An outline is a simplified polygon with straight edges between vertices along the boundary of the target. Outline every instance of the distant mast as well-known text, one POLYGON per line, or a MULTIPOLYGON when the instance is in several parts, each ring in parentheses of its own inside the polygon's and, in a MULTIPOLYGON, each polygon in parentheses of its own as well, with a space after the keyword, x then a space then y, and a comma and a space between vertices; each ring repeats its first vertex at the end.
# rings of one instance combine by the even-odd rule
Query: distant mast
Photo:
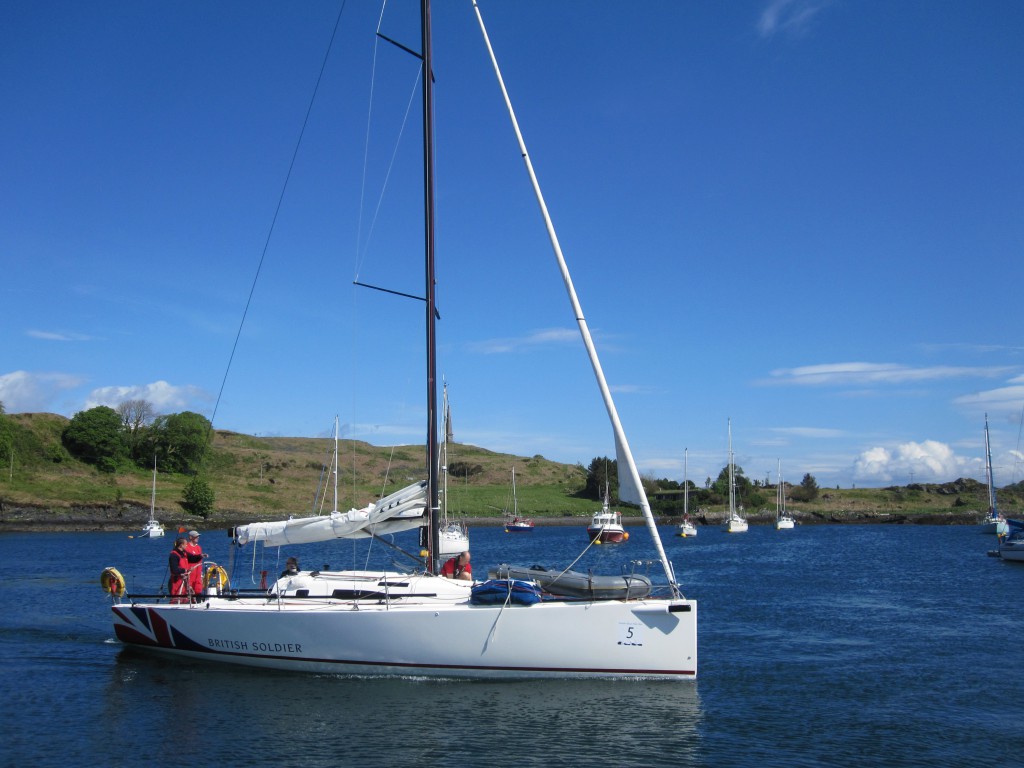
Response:
POLYGON ((736 516, 735 487, 734 464, 731 434, 731 417, 728 421, 728 462, 729 502, 730 520, 736 516))
POLYGON ((684 448, 684 520, 688 518, 688 474, 687 470, 688 448, 684 448))
POLYGON ((992 467, 989 429, 987 417, 987 412, 985 415, 985 440, 986 462, 986 478, 988 489, 989 513, 989 518, 993 520, 997 518, 998 514, 995 490, 995 484, 992 467))

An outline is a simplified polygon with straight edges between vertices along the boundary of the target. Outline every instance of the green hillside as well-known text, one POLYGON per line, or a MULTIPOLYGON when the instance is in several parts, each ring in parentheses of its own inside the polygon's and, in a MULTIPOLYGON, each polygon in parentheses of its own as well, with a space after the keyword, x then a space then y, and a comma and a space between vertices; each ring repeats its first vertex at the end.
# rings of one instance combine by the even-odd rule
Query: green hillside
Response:
MULTIPOLYGON (((322 438, 255 437, 227 431, 214 431, 213 448, 207 460, 207 479, 216 496, 214 518, 237 520, 312 514, 322 476, 333 451, 333 442, 322 438)), ((149 508, 152 486, 152 471, 130 467, 108 475, 72 457, 61 447, 61 433, 69 419, 53 414, 13 414, 5 417, 15 430, 13 465, 0 469, 0 505, 44 507, 58 513, 73 507, 124 505, 149 508)), ((585 471, 582 467, 549 461, 541 457, 518 457, 456 443, 449 447, 449 503, 452 513, 480 517, 499 516, 509 502, 512 467, 516 470, 519 508, 526 514, 556 516, 586 514, 594 508, 594 502, 576 496, 585 485, 585 471)), ((360 441, 341 440, 337 508, 360 507, 390 491, 424 478, 425 448, 421 446, 376 447, 360 441)), ((184 515, 180 501, 189 476, 159 472, 157 479, 157 509, 184 515)), ((329 483, 328 505, 333 506, 333 483, 329 483)))
MULTIPOLYGON (((95 517, 108 524, 134 525, 149 513, 152 472, 130 467, 108 475, 70 456, 61 443, 61 433, 69 419, 53 414, 16 414, 3 416, 12 433, 13 459, 0 468, 0 526, 23 521, 81 524, 95 517)), ((321 438, 256 437, 225 431, 216 431, 205 474, 215 494, 214 512, 205 523, 238 522, 320 513, 315 501, 334 442, 321 438)), ((590 515, 598 503, 582 496, 587 474, 583 466, 552 462, 540 456, 526 457, 503 454, 468 445, 453 444, 449 451, 449 506, 451 513, 472 518, 499 518, 510 502, 510 473, 515 466, 519 512, 525 516, 554 519, 590 515)), ((821 489, 817 498, 808 502, 789 501, 788 508, 803 522, 890 521, 929 515, 946 518, 950 522, 969 522, 987 510, 986 486, 968 478, 947 483, 859 489, 821 489)), ((421 446, 377 447, 360 441, 342 440, 337 509, 361 507, 383 494, 424 477, 425 449, 421 446)), ((187 524, 192 519, 180 505, 188 475, 159 473, 157 481, 158 518, 187 524)), ((647 487, 655 513, 669 521, 682 513, 681 491, 660 490, 652 478, 647 487)), ((768 521, 774 513, 774 490, 761 489, 760 494, 744 503, 752 523, 768 521)), ((1000 507, 1010 515, 1020 515, 1024 499, 1020 483, 999 491, 1000 507)), ((699 509, 691 493, 691 513, 709 524, 715 522, 725 508, 714 503, 699 509)), ((333 506, 333 483, 329 483, 327 511, 333 506)), ((628 517, 630 507, 618 505, 628 517)))

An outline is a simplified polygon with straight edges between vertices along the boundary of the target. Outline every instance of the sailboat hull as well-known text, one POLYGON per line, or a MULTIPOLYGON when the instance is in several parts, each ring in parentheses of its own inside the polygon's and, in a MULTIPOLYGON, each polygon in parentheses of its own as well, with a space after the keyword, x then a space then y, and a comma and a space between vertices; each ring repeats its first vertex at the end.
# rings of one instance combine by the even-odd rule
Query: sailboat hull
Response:
POLYGON ((529 606, 475 605, 468 601, 469 585, 427 575, 412 577, 389 573, 410 597, 371 601, 261 597, 242 599, 214 596, 199 605, 119 604, 113 607, 116 637, 127 645, 194 658, 269 669, 368 676, 407 676, 500 678, 638 677, 642 678, 695 679, 697 666, 696 601, 681 599, 651 599, 628 601, 552 601, 529 606), (542 640, 557 637, 557 643, 542 640))
POLYGON ((1005 519, 1000 518, 995 520, 990 519, 979 525, 980 532, 986 534, 1002 536, 1009 534, 1009 527, 1005 519))
POLYGON ((468 533, 464 527, 457 523, 453 523, 441 530, 439 536, 438 551, 441 556, 449 556, 459 554, 470 549, 468 533))
POLYGON ((603 526, 594 527, 592 526, 587 529, 588 538, 592 541, 596 541, 600 543, 622 543, 628 539, 627 533, 619 526, 603 526))
POLYGON ((697 529, 695 525, 691 523, 684 523, 679 525, 677 535, 681 537, 695 537, 697 534, 697 529))
POLYGON ((1024 562, 1024 539, 1008 540, 1000 544, 998 552, 1001 558, 1005 560, 1019 562, 1024 562))
POLYGON ((746 520, 742 519, 730 519, 723 526, 723 530, 727 533, 739 533, 748 531, 748 524, 746 520))

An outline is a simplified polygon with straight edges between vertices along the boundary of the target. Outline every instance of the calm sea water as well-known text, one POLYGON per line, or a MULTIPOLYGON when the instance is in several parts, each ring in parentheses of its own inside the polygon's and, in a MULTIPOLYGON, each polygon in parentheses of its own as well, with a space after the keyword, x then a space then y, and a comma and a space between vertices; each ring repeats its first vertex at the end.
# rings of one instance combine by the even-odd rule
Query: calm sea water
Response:
MULTIPOLYGON (((692 683, 611 681, 493 682, 361 679, 269 673, 153 657, 124 648, 113 639, 108 598, 98 584, 103 567, 117 566, 134 591, 157 591, 172 540, 129 539, 127 534, 0 534, 0 555, 6 566, 0 601, 0 765, 202 766, 531 766, 636 765, 677 766, 1024 766, 1024 708, 1015 671, 1024 633, 1018 602, 1024 588, 1024 566, 985 556, 995 541, 969 527, 879 526, 808 526, 781 532, 758 526, 738 536, 703 527, 696 539, 680 539, 664 528, 663 538, 688 597, 699 599, 699 679, 692 683)), ((583 520, 578 528, 539 528, 532 534, 512 535, 492 527, 470 531, 476 574, 497 563, 567 565, 586 545, 583 520)), ((593 547, 575 568, 617 573, 623 561, 653 557, 644 529, 635 528, 627 545, 593 547)), ((367 560, 366 544, 339 543, 298 549, 304 568, 360 566, 367 560)), ((277 573, 289 552, 270 551, 258 561, 240 557, 234 565, 235 586, 254 586, 262 569, 277 573)), ((203 536, 205 550, 222 565, 229 561, 227 535, 212 530, 203 536)), ((378 544, 368 558, 377 564, 388 561, 378 544)), ((558 637, 537 637, 536 643, 558 642, 558 637)), ((411 533, 402 543, 416 549, 411 533)))

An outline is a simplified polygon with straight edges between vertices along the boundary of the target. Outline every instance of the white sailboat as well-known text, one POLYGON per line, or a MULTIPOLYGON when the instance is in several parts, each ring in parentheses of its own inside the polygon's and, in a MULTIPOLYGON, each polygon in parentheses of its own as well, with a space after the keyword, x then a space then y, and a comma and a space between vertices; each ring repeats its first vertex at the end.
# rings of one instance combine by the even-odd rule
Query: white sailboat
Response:
POLYGON ((507 506, 504 512, 504 529, 506 533, 525 533, 532 532, 535 526, 534 520, 519 516, 515 479, 515 466, 512 467, 511 491, 511 509, 507 506))
POLYGON ((475 1, 474 8, 550 238, 565 286, 613 428, 620 476, 620 497, 640 507, 667 582, 647 596, 627 599, 557 598, 521 605, 510 600, 523 581, 490 581, 481 586, 508 590, 509 598, 495 603, 473 599, 488 593, 468 581, 444 579, 438 575, 438 458, 435 358, 436 351, 433 240, 433 88, 429 0, 421 0, 424 166, 427 219, 425 244, 427 355, 427 478, 362 509, 304 520, 246 525, 235 532, 236 545, 258 540, 276 543, 377 535, 383 530, 421 526, 427 513, 427 555, 422 571, 312 571, 281 579, 268 592, 208 594, 202 604, 169 604, 116 595, 113 610, 115 635, 125 644, 198 659, 284 670, 379 676, 429 676, 493 678, 562 678, 585 677, 694 679, 697 667, 697 602, 683 597, 662 543, 542 196, 475 1))
POLYGON ((165 530, 161 523, 156 520, 155 515, 156 479, 157 475, 156 458, 154 455, 154 459, 152 483, 150 515, 139 536, 151 538, 163 537, 165 534, 165 530))
POLYGON ((793 529, 795 526, 795 519, 791 514, 786 511, 785 503, 786 499, 785 487, 781 471, 781 460, 779 460, 778 471, 777 498, 777 514, 775 524, 777 530, 793 529))
POLYGON ((690 518, 688 510, 688 474, 687 470, 688 458, 688 449, 684 449, 684 512, 683 519, 678 528, 677 535, 681 537, 694 537, 698 534, 696 526, 690 518))
POLYGON ((438 537, 438 551, 441 556, 451 556, 470 550, 468 529, 464 522, 449 518, 448 467, 448 444, 453 438, 450 410, 447 394, 447 384, 443 389, 443 411, 444 437, 441 449, 441 463, 440 468, 442 483, 440 494, 441 519, 438 537))
POLYGON ((983 533, 1005 536, 1010 532, 1006 518, 998 511, 995 484, 993 473, 988 421, 986 412, 984 434, 986 458, 986 477, 988 496, 988 513, 981 527, 983 533))
POLYGON ((748 521, 740 515, 737 509, 735 494, 735 478, 734 457, 732 448, 731 427, 731 418, 728 423, 729 455, 728 471, 729 491, 729 514, 723 525, 723 530, 728 533, 748 532, 748 521))

